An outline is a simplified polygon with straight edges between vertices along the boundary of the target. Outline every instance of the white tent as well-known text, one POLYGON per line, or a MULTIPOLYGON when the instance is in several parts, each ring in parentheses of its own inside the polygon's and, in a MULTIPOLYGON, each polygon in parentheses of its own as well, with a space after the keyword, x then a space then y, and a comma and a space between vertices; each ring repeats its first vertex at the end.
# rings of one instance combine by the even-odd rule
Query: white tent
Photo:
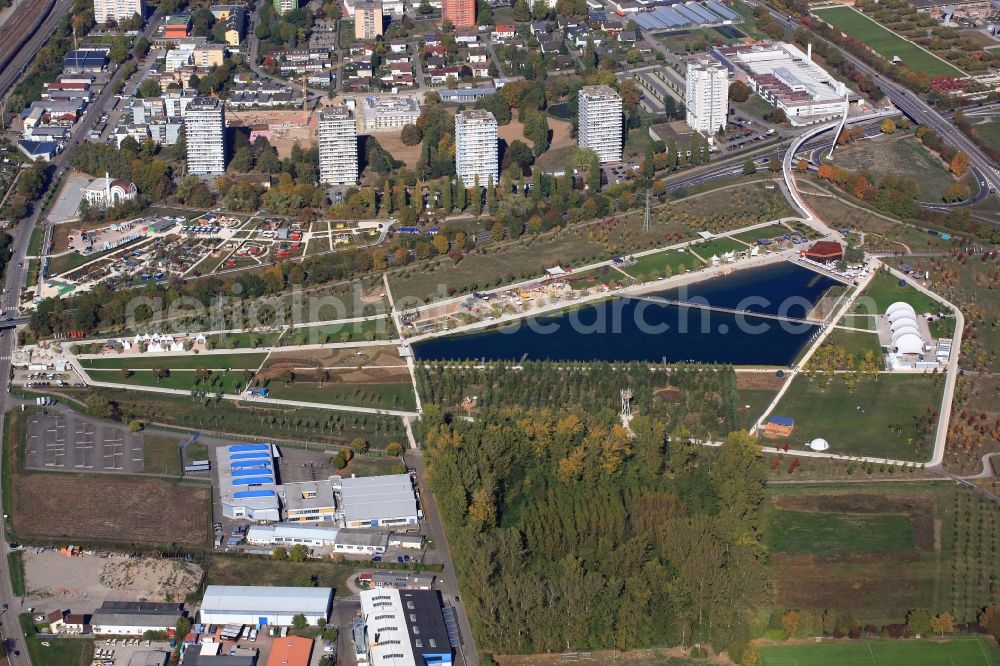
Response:
POLYGON ((815 451, 824 451, 829 449, 830 447, 829 443, 825 439, 821 438, 814 439, 808 444, 809 448, 815 451))

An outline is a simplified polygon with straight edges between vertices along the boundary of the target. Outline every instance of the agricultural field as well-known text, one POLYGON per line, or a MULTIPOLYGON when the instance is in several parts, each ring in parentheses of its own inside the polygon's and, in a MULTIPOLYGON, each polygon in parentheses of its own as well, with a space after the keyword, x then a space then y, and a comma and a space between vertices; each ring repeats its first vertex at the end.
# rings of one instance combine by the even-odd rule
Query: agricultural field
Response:
POLYGON ((928 457, 936 428, 943 375, 896 375, 860 378, 852 391, 841 374, 824 383, 824 377, 800 375, 793 379, 794 385, 787 391, 773 413, 795 419, 794 431, 788 441, 791 446, 800 447, 815 438, 824 438, 831 444, 831 453, 861 455, 919 462, 928 457))
POLYGON ((896 57, 900 58, 905 66, 917 72, 925 72, 932 77, 950 76, 963 77, 964 72, 884 27, 879 23, 850 7, 843 6, 813 10, 817 16, 842 32, 853 36, 866 44, 889 61, 896 57))
POLYGON ((898 278, 886 271, 879 271, 872 279, 861 295, 857 299, 851 312, 866 314, 884 314, 887 308, 895 302, 904 302, 910 304, 918 314, 925 313, 937 313, 945 307, 936 300, 907 284, 900 286, 898 278))
POLYGON ((981 607, 998 599, 995 582, 1000 574, 1000 564, 991 554, 1000 544, 1000 516, 975 492, 948 482, 926 483, 897 483, 794 485, 771 485, 765 516, 765 534, 777 609, 797 608, 821 613, 827 609, 855 615, 862 624, 903 623, 910 608, 926 608, 933 613, 952 612, 957 623, 974 622, 981 607))
POLYGON ((972 636, 960 636, 943 640, 897 640, 829 641, 822 643, 802 643, 791 645, 763 645, 758 649, 761 666, 840 666, 847 663, 856 666, 897 666, 908 665, 933 666, 994 666, 1000 663, 1000 653, 995 642, 986 637, 972 636))
POLYGON ((855 171, 867 171, 877 178, 890 173, 899 173, 898 168, 901 164, 908 165, 904 175, 915 180, 920 190, 920 200, 934 202, 941 201, 944 191, 957 181, 938 156, 922 145, 912 133, 880 135, 870 139, 860 140, 840 148, 834 153, 833 164, 855 171))

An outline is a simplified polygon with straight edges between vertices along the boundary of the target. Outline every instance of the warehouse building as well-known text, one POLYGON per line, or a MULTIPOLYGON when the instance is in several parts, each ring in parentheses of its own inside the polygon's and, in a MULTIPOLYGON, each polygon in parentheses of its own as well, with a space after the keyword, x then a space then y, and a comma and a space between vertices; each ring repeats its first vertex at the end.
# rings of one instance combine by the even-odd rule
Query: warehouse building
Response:
POLYGON ((350 529, 289 523, 279 523, 275 525, 251 525, 246 538, 248 544, 267 547, 290 547, 296 545, 302 545, 312 548, 329 548, 331 552, 352 555, 378 555, 386 552, 389 539, 389 533, 368 529, 350 529))
POLYGON ((317 625, 321 619, 324 623, 328 619, 333 595, 333 588, 241 586, 209 585, 205 592, 200 613, 200 621, 204 624, 224 625, 229 624, 290 626, 295 615, 302 614, 310 625, 317 625))
POLYGON ((283 486, 284 492, 282 497, 286 514, 286 520, 290 522, 335 522, 336 507, 332 485, 328 480, 288 483, 283 486))
POLYGON ((106 601, 93 614, 90 621, 93 634, 99 636, 140 636, 147 631, 171 631, 175 628, 177 621, 184 613, 183 605, 174 603, 132 602, 124 601, 106 601))
POLYGON ((416 525, 423 514, 417 507, 412 481, 408 474, 367 477, 331 478, 335 491, 340 492, 343 508, 343 526, 348 527, 368 527, 416 525))
POLYGON ((217 468, 219 477, 219 490, 223 513, 227 517, 263 521, 280 521, 280 506, 277 481, 273 461, 276 452, 270 443, 251 444, 241 444, 217 448, 217 468))
POLYGON ((435 591, 415 590, 381 589, 361 591, 360 595, 363 623, 363 637, 355 649, 373 666, 423 666, 431 664, 444 666, 453 663, 453 646, 458 644, 457 635, 448 629, 439 593, 435 591))

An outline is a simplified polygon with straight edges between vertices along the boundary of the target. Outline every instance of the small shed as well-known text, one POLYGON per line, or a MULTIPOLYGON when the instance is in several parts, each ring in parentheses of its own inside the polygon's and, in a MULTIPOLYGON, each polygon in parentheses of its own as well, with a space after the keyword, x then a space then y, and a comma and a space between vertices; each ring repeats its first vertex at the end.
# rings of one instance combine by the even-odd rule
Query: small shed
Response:
POLYGON ((786 438, 790 436, 794 428, 794 418, 785 416, 772 416, 766 424, 764 433, 766 437, 777 438, 786 438))

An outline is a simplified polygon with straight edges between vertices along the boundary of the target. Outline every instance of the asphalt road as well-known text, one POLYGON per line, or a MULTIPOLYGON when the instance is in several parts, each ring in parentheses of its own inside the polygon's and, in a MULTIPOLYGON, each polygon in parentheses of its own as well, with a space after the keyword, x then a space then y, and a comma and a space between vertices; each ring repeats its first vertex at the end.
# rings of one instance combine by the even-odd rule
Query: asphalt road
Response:
MULTIPOLYGON (((882 75, 866 63, 843 49, 839 49, 846 60, 861 73, 872 77, 893 104, 913 120, 935 130, 943 140, 964 152, 970 157, 970 166, 980 170, 977 175, 987 188, 1000 192, 1000 171, 975 144, 947 119, 911 91, 882 75)), ((789 30, 797 30, 800 26, 796 21, 774 10, 770 10, 771 16, 789 30)), ((752 0, 750 4, 758 4, 752 0)))

